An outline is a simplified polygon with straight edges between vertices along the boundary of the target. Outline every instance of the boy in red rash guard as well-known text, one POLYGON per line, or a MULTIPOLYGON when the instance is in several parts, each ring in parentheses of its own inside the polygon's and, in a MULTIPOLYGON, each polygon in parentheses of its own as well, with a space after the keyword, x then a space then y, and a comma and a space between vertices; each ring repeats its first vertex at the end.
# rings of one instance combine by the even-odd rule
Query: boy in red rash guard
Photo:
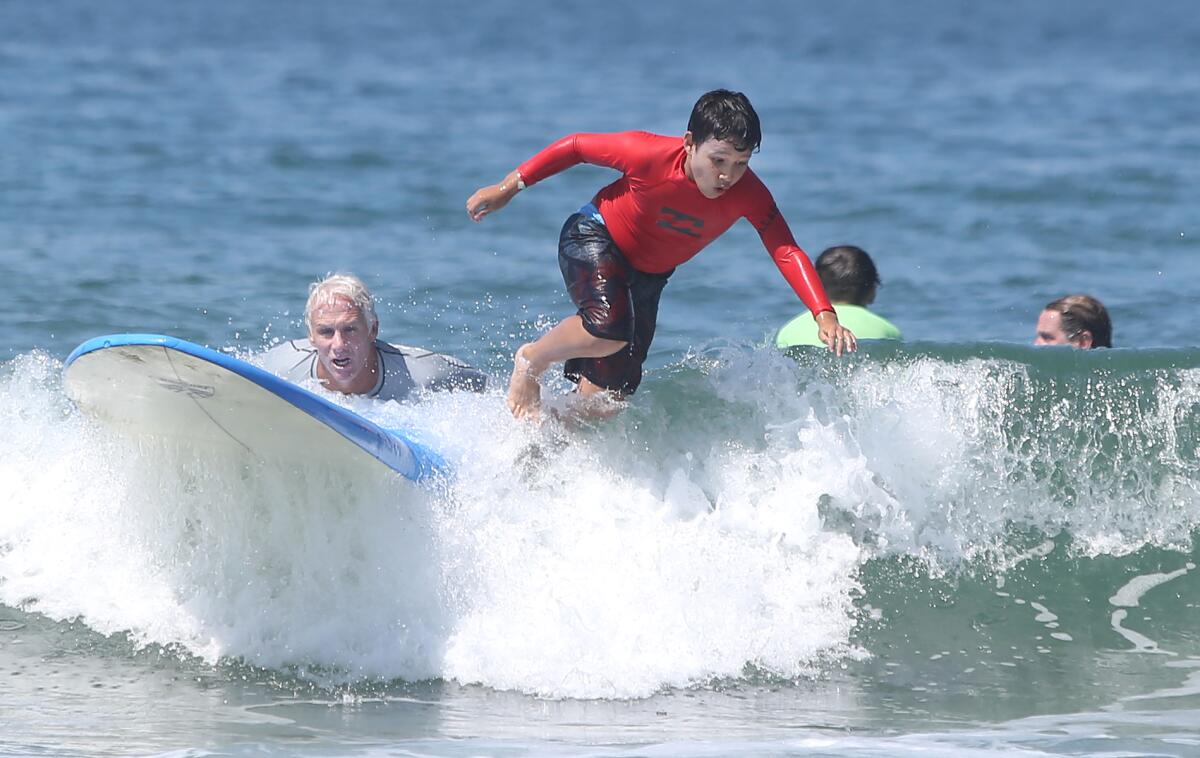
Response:
POLYGON ((782 274, 816 318, 821 340, 839 355, 857 349, 854 334, 840 325, 807 255, 796 244, 768 189, 747 165, 762 140, 758 117, 746 96, 719 89, 703 95, 694 107, 683 139, 640 132, 571 135, 552 144, 511 172, 501 183, 479 189, 467 201, 467 212, 475 222, 503 207, 523 189, 581 162, 619 169, 623 176, 603 189, 564 224, 559 243, 559 264, 569 293, 579 311, 536 340, 517 349, 507 402, 515 417, 537 417, 540 404, 539 376, 553 363, 565 360, 564 372, 586 397, 603 391, 618 400, 633 393, 641 380, 643 363, 654 334, 659 298, 670 274, 744 216, 753 224, 782 274))

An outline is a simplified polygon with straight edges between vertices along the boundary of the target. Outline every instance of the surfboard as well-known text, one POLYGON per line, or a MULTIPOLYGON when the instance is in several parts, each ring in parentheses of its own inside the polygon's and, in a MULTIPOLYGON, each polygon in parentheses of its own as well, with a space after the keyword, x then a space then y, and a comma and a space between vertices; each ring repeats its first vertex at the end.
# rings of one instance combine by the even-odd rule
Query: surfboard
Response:
POLYGON ((192 440, 203 443, 239 447, 251 455, 316 460, 335 455, 374 461, 411 480, 421 482, 450 473, 444 459, 432 449, 415 441, 403 430, 387 429, 316 394, 235 357, 170 336, 150 334, 117 334, 97 337, 80 344, 66 359, 63 371, 65 390, 79 408, 106 422, 138 434, 192 440))

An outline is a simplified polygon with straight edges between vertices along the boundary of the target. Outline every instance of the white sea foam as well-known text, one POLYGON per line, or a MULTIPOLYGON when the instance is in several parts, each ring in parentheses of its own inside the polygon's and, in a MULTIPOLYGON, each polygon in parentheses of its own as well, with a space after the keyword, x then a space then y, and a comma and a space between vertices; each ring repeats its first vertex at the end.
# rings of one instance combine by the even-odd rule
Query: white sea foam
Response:
POLYGON ((1134 607, 1138 606, 1143 595, 1153 588, 1182 576, 1195 569, 1195 564, 1188 563, 1183 567, 1175 571, 1167 573, 1155 573, 1136 576, 1120 588, 1109 600, 1110 604, 1120 607, 1134 607))
MULTIPOLYGON (((331 397, 387 426, 407 428, 451 459, 457 476, 428 491, 367 464, 362 471, 267 460, 124 439, 71 408, 58 384, 59 362, 37 353, 18 357, 0 380, 0 487, 7 495, 0 516, 0 601, 63 618, 81 617, 101 633, 127 631, 138 641, 180 645, 212 661, 231 656, 270 667, 297 665, 339 682, 366 677, 444 678, 555 697, 639 697, 666 687, 744 675, 747 665, 787 678, 813 673, 829 657, 852 655, 858 568, 871 556, 905 554, 937 566, 1000 551, 999 567, 1037 559, 1055 548, 1046 540, 1006 548, 1013 523, 1072 533, 1087 549, 1126 553, 1144 544, 1179 538, 1195 520, 1195 502, 1184 496, 1132 512, 1094 491, 1070 504, 1058 500, 1050 478, 1036 477, 1042 456, 1067 442, 1015 436, 1013 420, 1026 367, 997 360, 877 362, 824 374, 770 351, 731 349, 698 355, 659 375, 632 407, 612 421, 573 431, 551 421, 538 428, 512 421, 497 389, 483 395, 439 395, 408 405, 331 397)), ((1160 492, 1187 495, 1169 469, 1152 484, 1160 492)), ((1064 472, 1069 490, 1086 490, 1089 480, 1064 472)), ((1146 422, 1165 425, 1168 409, 1146 422)))
POLYGON ((1182 370, 1170 377, 1148 371, 1140 386, 1127 378, 1055 385, 1025 364, 992 358, 949 361, 925 355, 898 361, 863 360, 840 370, 813 370, 821 362, 809 355, 797 372, 789 359, 767 350, 746 356, 735 350, 713 373, 719 392, 728 399, 751 397, 777 457, 805 471, 806 477, 831 497, 832 512, 842 515, 841 527, 878 552, 921 556, 936 564, 953 564, 989 556, 1001 570, 1050 553, 1055 544, 1045 539, 1026 545, 1011 543, 1012 529, 1034 529, 1050 536, 1069 531, 1076 553, 1123 555, 1149 545, 1186 546, 1200 517, 1195 459, 1187 454, 1190 419, 1200 404, 1200 388, 1195 370, 1182 370))
POLYGON ((10 492, 0 525, 0 599, 60 618, 80 617, 100 632, 129 631, 138 641, 179 644, 211 661, 230 654, 268 667, 297 662, 341 666, 354 673, 392 670, 420 678, 438 673, 438 643, 444 628, 436 559, 430 557, 429 516, 413 489, 385 474, 355 478, 320 466, 306 472, 215 450, 200 450, 113 435, 76 412, 63 414, 53 361, 18 367, 18 376, 42 373, 44 387, 6 385, 5 424, 20 430, 6 437, 0 482, 10 492))
POLYGON ((661 460, 614 427, 581 433, 519 424, 510 419, 498 394, 443 396, 405 407, 354 400, 347 403, 386 425, 409 427, 455 461, 458 474, 447 486, 426 491, 381 471, 349 472, 316 465, 304 472, 284 462, 247 460, 239 455, 127 440, 69 409, 58 385, 55 360, 23 358, 3 386, 5 424, 22 430, 5 438, 0 483, 11 495, 0 521, 0 600, 61 618, 80 617, 102 633, 129 631, 139 642, 176 643, 212 661, 228 655, 266 666, 316 666, 326 677, 443 677, 552 696, 635 697, 716 677, 740 677, 748 664, 786 677, 809 674, 824 656, 848 654, 858 549, 848 536, 824 534, 816 511, 820 486, 760 452, 714 443, 692 459, 661 460))

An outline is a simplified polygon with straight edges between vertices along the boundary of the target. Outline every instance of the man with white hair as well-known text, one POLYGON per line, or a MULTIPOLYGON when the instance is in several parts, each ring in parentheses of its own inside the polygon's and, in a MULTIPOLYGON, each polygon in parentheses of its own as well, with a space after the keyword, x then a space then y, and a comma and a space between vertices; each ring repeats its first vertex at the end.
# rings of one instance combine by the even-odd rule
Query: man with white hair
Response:
POLYGON ((404 401, 415 390, 460 390, 483 391, 487 377, 476 369, 454 358, 422 349, 390 344, 378 339, 379 324, 371 294, 359 278, 346 274, 333 274, 311 285, 305 312, 308 338, 287 341, 269 350, 263 357, 264 368, 298 385, 313 380, 328 390, 386 400, 404 401))

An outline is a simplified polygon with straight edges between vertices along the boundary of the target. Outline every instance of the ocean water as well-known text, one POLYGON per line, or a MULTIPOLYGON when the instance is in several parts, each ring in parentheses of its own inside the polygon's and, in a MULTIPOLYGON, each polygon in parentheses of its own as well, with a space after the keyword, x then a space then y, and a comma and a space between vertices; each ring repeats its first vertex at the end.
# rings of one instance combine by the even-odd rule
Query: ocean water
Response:
POLYGON ((1200 298, 1200 67, 1200 17, 1190 3, 710 3, 296 3, 10 2, 0 5, 0 308, 0 703, 0 755, 599 755, 1200 755, 1200 355, 1192 326, 1200 298), (875 307, 905 331, 905 344, 868 344, 850 358, 771 349, 770 334, 800 308, 746 223, 736 227, 671 278, 643 388, 620 417, 583 428, 521 425, 507 416, 501 391, 512 349, 570 312, 554 259, 558 227, 613 174, 581 166, 534 187, 478 226, 465 218, 466 197, 563 133, 634 129, 680 134, 697 95, 720 85, 747 92, 764 120, 764 147, 752 160, 806 250, 856 243, 872 253, 885 280, 875 307), (62 359, 85 338, 123 330, 166 333, 249 357, 298 332, 307 283, 335 269, 359 273, 378 294, 384 337, 452 353, 484 367, 496 381, 488 394, 436 396, 407 406, 334 398, 378 422, 411 429, 451 459, 458 476, 432 491, 314 463, 307 471, 119 435, 75 409, 62 388, 62 359), (1113 313, 1117 350, 1086 352, 1029 347, 1041 305, 1076 290, 1098 295, 1113 313))

